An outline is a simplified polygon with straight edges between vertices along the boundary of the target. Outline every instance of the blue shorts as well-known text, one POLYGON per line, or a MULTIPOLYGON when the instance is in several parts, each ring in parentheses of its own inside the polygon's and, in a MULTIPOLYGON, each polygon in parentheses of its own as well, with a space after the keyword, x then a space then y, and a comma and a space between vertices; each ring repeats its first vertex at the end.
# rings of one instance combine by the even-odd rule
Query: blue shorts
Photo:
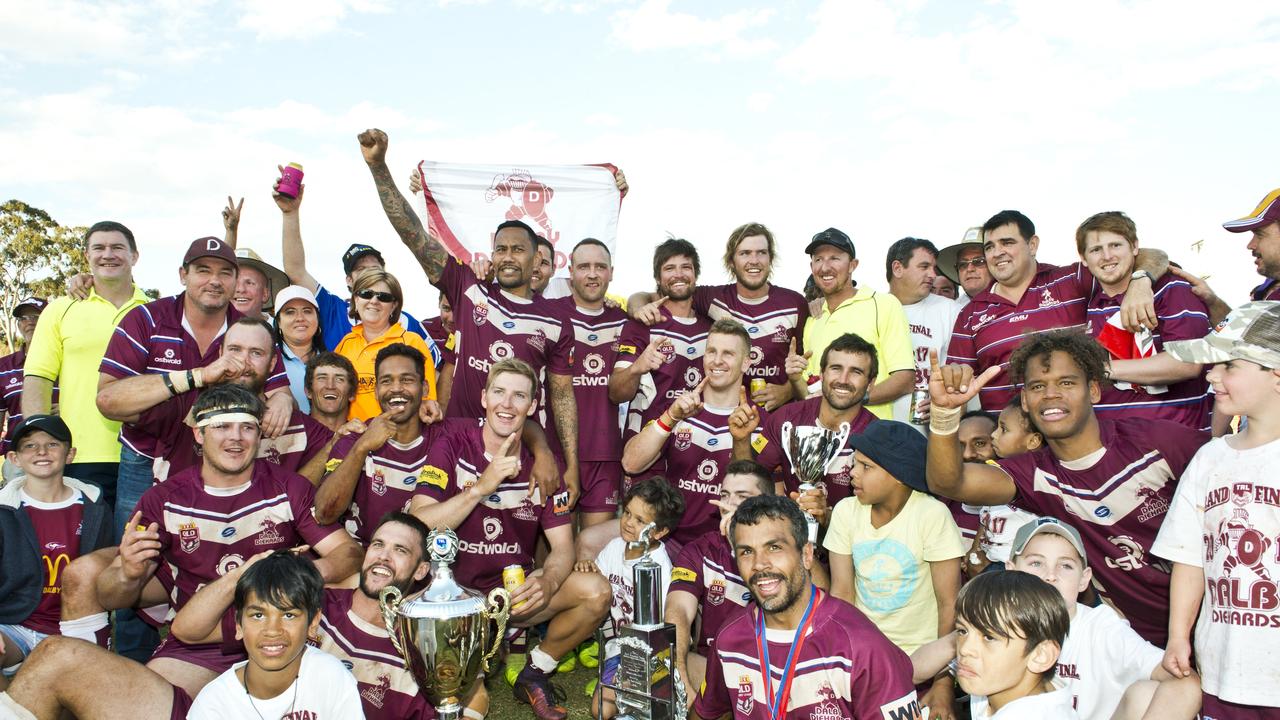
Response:
MULTIPOLYGON (((6 646, 12 646, 18 649, 23 659, 28 656, 38 644, 49 636, 21 625, 6 625, 0 624, 0 632, 6 636, 6 646)), ((10 667, 0 668, 0 672, 6 677, 12 677, 21 665, 21 661, 10 667)))

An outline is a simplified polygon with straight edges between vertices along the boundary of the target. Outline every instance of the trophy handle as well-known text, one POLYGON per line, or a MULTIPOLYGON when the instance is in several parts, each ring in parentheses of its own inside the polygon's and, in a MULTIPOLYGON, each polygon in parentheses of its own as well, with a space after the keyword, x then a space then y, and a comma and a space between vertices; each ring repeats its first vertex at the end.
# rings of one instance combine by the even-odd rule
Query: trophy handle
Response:
POLYGON ((823 467, 823 475, 827 474, 828 468, 836 461, 839 456, 840 452, 844 447, 851 432, 851 425, 847 422, 842 422, 839 427, 835 432, 837 441, 836 446, 836 451, 823 467))
POLYGON ((491 660, 497 653, 505 637, 505 632, 511 609, 510 594, 503 588, 499 587, 492 590, 487 597, 487 606, 484 612, 485 619, 495 622, 496 630, 492 645, 482 659, 481 668, 483 672, 488 672, 491 660))
POLYGON ((397 626, 397 613, 402 600, 402 593, 397 587, 388 585, 379 593, 379 606, 383 617, 383 621, 394 647, 404 661, 407 668, 409 665, 409 659, 400 641, 397 626))
POLYGON ((793 424, 789 421, 784 421, 780 428, 780 438, 783 453, 790 465, 792 474, 797 476, 797 471, 795 461, 792 455, 792 449, 791 444, 793 440, 793 424))

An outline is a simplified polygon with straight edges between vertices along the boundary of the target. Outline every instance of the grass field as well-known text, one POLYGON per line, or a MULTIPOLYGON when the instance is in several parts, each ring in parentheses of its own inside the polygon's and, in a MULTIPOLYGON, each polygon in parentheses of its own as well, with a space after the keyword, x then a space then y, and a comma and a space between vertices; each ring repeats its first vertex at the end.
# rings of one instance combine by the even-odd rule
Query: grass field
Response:
MULTIPOLYGON (((569 711, 569 717, 577 720, 590 718, 590 699, 584 692, 584 688, 590 679, 597 677, 597 669, 586 669, 580 665, 573 672, 557 674, 551 682, 566 691, 566 706, 569 711)), ((512 689, 500 675, 490 679, 486 685, 490 695, 490 709, 488 717, 494 720, 506 720, 510 718, 531 718, 535 717, 529 706, 515 701, 512 694, 512 689)))

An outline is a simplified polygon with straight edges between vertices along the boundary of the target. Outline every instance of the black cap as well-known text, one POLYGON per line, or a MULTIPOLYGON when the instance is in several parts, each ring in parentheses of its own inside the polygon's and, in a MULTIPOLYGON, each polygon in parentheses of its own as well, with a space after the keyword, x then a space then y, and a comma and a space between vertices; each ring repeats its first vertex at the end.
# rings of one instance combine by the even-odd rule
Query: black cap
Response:
POLYGON ((14 430, 11 440, 11 446, 16 448, 23 437, 37 431, 44 431, 59 441, 70 443, 72 438, 70 430, 61 417, 55 415, 37 414, 26 417, 14 430))
POLYGON ((921 492, 929 492, 926 476, 926 458, 927 442, 922 434, 906 423, 887 420, 876 420, 869 424, 862 434, 850 435, 850 445, 856 450, 863 453, 901 483, 921 492))
POLYGON ((814 235, 805 249, 805 254, 812 254, 820 245, 830 245, 848 253, 851 258, 856 258, 854 246, 848 235, 835 228, 829 228, 814 235))
POLYGON ((342 259, 345 274, 350 275, 357 261, 362 257, 369 255, 375 255, 385 267, 385 261, 381 253, 370 245, 356 243, 349 246, 343 255, 342 259))

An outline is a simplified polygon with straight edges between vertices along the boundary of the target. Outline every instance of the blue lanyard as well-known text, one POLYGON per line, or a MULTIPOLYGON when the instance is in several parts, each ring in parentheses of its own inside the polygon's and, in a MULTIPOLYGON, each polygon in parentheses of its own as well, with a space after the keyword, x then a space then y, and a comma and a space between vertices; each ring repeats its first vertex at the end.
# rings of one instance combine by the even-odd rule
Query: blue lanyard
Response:
POLYGON ((766 693, 766 700, 769 707, 769 718, 776 720, 779 716, 779 710, 785 712, 785 706, 794 674, 794 665, 798 660, 799 650, 804 641, 820 591, 811 583, 811 596, 792 641, 783 670, 778 693, 774 694, 763 608, 759 612, 757 632, 757 641, 766 693))

